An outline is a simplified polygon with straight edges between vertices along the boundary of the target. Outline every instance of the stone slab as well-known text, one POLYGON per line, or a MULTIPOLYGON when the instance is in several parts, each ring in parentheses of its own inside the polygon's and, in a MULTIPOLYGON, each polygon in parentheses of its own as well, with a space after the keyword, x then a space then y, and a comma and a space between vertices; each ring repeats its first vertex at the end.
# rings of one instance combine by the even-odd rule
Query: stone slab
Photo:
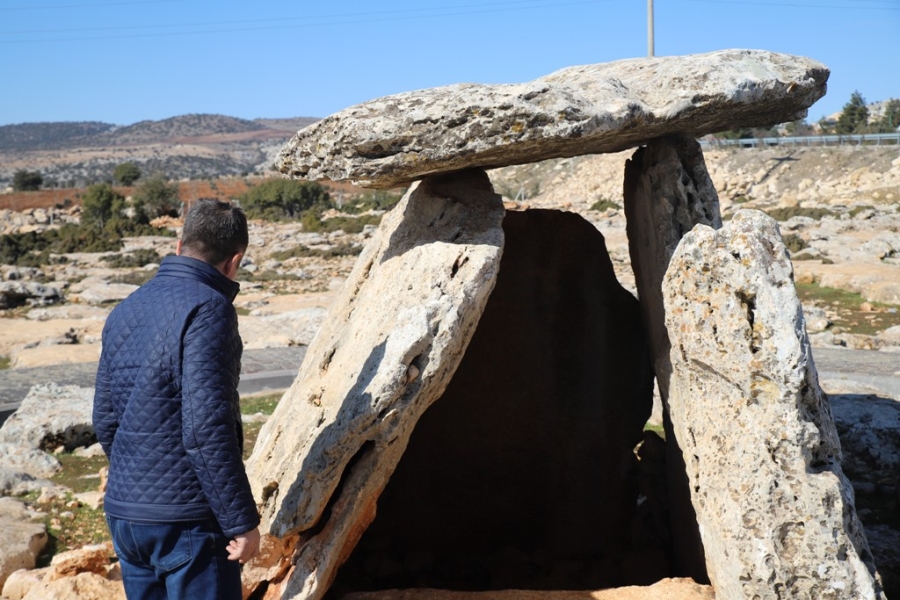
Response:
POLYGON ((352 106, 298 132, 276 159, 276 169, 295 178, 349 180, 371 187, 391 189, 425 176, 475 167, 490 168, 586 154, 621 151, 660 136, 676 133, 698 136, 739 127, 772 125, 805 117, 807 108, 824 94, 829 71, 823 64, 804 57, 757 50, 724 50, 707 54, 632 59, 566 68, 528 83, 495 85, 465 83, 393 95, 352 106))

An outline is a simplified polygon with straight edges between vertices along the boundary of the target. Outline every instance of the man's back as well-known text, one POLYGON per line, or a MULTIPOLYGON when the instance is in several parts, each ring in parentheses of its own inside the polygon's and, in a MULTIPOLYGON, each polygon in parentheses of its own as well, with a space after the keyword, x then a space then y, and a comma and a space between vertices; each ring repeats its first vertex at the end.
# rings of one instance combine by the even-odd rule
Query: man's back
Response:
POLYGON ((256 519, 256 510, 248 489, 241 489, 246 479, 240 457, 242 439, 237 390, 242 346, 237 327, 237 317, 231 302, 236 286, 200 260, 184 257, 165 258, 156 277, 129 297, 112 312, 104 329, 103 350, 97 383, 96 431, 110 458, 110 475, 106 500, 107 513, 121 518, 166 521, 208 517, 215 513, 225 532, 241 530, 256 519))

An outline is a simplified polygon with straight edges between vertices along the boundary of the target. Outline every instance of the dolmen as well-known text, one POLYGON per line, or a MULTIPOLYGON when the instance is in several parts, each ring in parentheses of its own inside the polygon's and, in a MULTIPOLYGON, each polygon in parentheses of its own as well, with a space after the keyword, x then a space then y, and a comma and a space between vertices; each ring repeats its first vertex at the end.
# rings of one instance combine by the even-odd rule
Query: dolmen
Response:
POLYGON ((673 576, 712 584, 717 598, 883 598, 882 586, 841 465, 841 450, 828 403, 820 388, 788 257, 775 221, 758 211, 741 211, 726 225, 696 137, 713 132, 797 120, 825 93, 829 69, 809 58, 752 50, 727 50, 701 55, 637 59, 568 68, 518 86, 462 84, 390 96, 354 106, 299 131, 280 153, 275 166, 290 177, 354 181, 373 188, 410 187, 367 245, 309 349, 299 373, 261 433, 247 467, 263 521, 263 552, 244 569, 245 597, 318 599, 352 592, 401 588, 468 590, 587 590, 652 583, 673 576), (578 214, 549 210, 506 211, 485 170, 508 165, 633 148, 623 179, 629 247, 639 300, 618 284, 602 234, 578 214), (656 384, 664 404, 665 439, 644 430, 656 384))

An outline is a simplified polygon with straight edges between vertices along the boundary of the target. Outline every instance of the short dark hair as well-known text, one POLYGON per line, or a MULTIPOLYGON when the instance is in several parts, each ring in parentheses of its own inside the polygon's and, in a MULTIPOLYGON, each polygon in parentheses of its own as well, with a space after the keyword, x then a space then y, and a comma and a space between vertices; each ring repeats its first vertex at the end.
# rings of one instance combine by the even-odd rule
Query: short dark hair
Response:
POLYGON ((213 265, 219 265, 231 256, 245 251, 249 243, 247 219, 243 211, 238 207, 214 198, 202 198, 192 203, 185 219, 181 239, 182 247, 187 253, 213 265))

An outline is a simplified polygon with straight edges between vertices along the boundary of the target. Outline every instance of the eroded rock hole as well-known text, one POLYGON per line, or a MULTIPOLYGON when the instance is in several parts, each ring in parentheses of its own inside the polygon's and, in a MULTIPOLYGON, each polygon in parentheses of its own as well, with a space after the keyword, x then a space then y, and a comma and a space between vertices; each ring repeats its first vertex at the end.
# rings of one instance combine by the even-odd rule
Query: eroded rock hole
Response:
POLYGON ((641 447, 643 469, 633 449, 641 442, 653 399, 649 353, 636 299, 618 284, 602 235, 580 216, 556 211, 509 212, 504 221, 506 241, 497 282, 466 354, 443 396, 432 405, 416 425, 406 450, 379 501, 376 517, 337 576, 331 592, 336 597, 347 591, 424 587, 464 590, 495 589, 589 589, 650 583, 668 575, 664 526, 664 444, 651 432, 641 447))

